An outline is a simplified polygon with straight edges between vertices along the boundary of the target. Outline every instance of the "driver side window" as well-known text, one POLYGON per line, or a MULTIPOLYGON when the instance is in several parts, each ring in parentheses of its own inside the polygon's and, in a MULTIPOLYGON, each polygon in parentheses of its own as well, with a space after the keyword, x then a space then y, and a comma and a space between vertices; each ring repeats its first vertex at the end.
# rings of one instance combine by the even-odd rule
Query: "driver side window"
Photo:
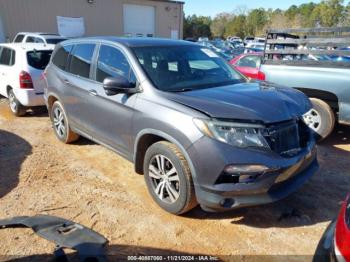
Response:
POLYGON ((121 76, 129 80, 130 82, 135 83, 136 81, 136 77, 128 61, 122 52, 115 48, 110 46, 102 45, 100 49, 97 63, 96 76, 96 81, 103 83, 105 78, 110 77, 114 77, 121 76))

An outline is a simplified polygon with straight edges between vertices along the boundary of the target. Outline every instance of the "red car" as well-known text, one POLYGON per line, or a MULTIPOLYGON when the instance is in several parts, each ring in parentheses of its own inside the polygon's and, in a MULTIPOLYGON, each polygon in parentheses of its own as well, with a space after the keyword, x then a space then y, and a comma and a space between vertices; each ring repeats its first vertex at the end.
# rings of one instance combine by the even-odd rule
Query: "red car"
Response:
POLYGON ((347 198, 343 203, 338 219, 334 221, 329 225, 320 242, 317 248, 315 256, 313 260, 314 262, 319 261, 350 262, 350 193, 347 198))
POLYGON ((260 70, 259 72, 261 62, 263 57, 263 53, 249 53, 245 54, 242 54, 236 57, 230 61, 230 64, 236 69, 244 75, 253 79, 264 80, 265 80, 265 76, 260 70))

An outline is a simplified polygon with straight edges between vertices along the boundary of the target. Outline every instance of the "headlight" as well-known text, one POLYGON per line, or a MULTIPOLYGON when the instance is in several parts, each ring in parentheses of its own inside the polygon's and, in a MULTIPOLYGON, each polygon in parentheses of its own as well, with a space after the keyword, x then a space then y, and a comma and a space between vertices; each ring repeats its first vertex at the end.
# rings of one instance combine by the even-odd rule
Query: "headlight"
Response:
POLYGON ((261 133, 264 126, 256 124, 247 124, 243 123, 227 122, 214 120, 194 119, 194 123, 199 129, 202 133, 210 137, 237 147, 243 148, 252 147, 257 147, 270 148, 267 142, 261 133))

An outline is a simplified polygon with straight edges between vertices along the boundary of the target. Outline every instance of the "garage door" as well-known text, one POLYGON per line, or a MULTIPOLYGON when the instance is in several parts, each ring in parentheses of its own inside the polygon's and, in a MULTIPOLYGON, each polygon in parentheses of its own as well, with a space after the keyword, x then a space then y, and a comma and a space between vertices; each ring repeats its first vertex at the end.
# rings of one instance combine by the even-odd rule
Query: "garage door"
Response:
POLYGON ((2 21, 0 16, 0 43, 6 42, 5 41, 5 35, 3 26, 2 21))
POLYGON ((124 26, 124 33, 126 36, 149 37, 153 37, 155 34, 155 7, 149 6, 138 5, 124 4, 123 7, 123 12, 124 20, 123 18, 124 26))

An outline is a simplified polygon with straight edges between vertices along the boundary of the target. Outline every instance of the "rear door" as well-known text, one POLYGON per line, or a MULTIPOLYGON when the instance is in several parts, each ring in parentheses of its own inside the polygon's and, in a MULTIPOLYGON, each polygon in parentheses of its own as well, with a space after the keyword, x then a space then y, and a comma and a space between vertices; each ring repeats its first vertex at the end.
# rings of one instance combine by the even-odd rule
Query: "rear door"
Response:
POLYGON ((94 89, 94 81, 90 80, 92 62, 94 55, 96 45, 91 43, 82 43, 80 44, 76 44, 71 53, 67 70, 69 72, 65 75, 64 82, 64 94, 65 100, 64 105, 70 119, 79 130, 85 133, 89 134, 89 128, 91 120, 91 116, 89 113, 89 107, 88 100, 90 95, 88 91, 94 89))
POLYGON ((43 94, 45 86, 46 85, 45 80, 43 76, 43 72, 48 64, 50 60, 52 52, 52 50, 32 50, 34 51, 30 51, 26 52, 26 58, 28 66, 29 72, 27 72, 31 75, 33 83, 33 84, 36 94, 43 94))
POLYGON ((0 86, 0 94, 6 97, 7 97, 7 92, 6 88, 8 85, 13 87, 14 89, 18 86, 13 83, 14 75, 17 72, 13 72, 13 68, 15 64, 16 58, 16 53, 14 50, 7 47, 2 47, 0 51, 0 79, 1 77, 0 86))

